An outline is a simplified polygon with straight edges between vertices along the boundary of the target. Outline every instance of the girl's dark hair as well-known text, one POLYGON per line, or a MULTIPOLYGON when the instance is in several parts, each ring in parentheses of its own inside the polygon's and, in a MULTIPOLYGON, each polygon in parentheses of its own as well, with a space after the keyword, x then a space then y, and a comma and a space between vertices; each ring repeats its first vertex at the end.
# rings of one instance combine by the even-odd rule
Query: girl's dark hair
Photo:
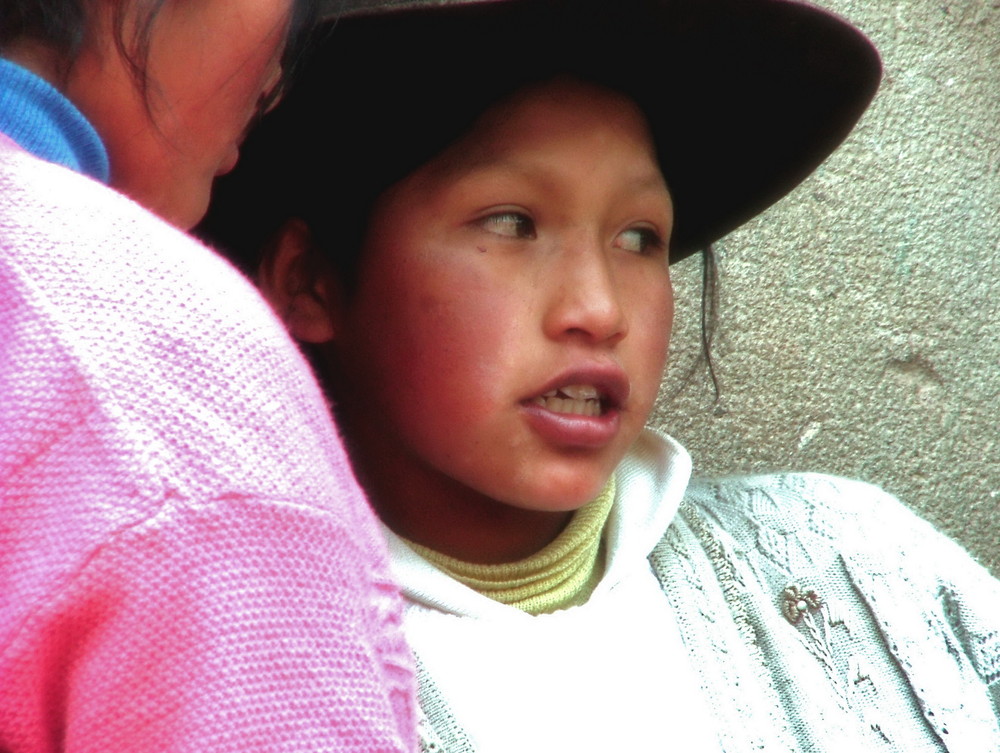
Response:
POLYGON ((718 256, 714 244, 709 244, 701 250, 702 268, 702 280, 700 326, 700 335, 702 354, 714 392, 714 405, 718 416, 726 411, 721 403, 722 399, 722 388, 713 357, 712 344, 719 325, 719 279, 718 256))
MULTIPOLYGON (((30 39, 45 43, 51 46, 66 59, 74 58, 83 40, 85 32, 85 20, 84 3, 79 0, 5 0, 0 6, 0 56, 11 42, 23 39, 30 39)), ((159 6, 162 0, 152 0, 149 5, 159 6)))
MULTIPOLYGON (((86 34, 87 13, 85 0, 4 0, 0 5, 0 57, 11 43, 27 38, 48 45, 55 50, 68 68, 79 52, 86 34)), ((167 0, 120 0, 115 7, 113 18, 116 47, 129 68, 137 87, 147 99, 151 82, 148 73, 150 46, 156 21, 167 0)), ((316 20, 316 0, 295 0, 289 21, 287 44, 282 60, 282 80, 268 100, 278 97, 295 70, 304 49, 308 33, 316 20)), ((266 109, 268 102, 262 102, 262 109, 266 109)))

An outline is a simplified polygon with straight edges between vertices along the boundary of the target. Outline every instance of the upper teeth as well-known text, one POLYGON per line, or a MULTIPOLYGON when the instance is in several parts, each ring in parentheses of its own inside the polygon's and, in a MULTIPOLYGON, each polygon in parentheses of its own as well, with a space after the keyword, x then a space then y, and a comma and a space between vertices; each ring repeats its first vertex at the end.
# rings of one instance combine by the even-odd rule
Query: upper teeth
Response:
POLYGON ((562 396, 577 400, 588 400, 599 399, 600 394, 597 388, 592 385, 567 385, 558 389, 554 389, 544 393, 543 397, 555 397, 561 393, 562 396))
POLYGON ((597 388, 591 385, 567 385, 547 392, 535 399, 536 403, 553 412, 577 414, 587 416, 599 416, 602 410, 600 399, 600 393, 597 388))

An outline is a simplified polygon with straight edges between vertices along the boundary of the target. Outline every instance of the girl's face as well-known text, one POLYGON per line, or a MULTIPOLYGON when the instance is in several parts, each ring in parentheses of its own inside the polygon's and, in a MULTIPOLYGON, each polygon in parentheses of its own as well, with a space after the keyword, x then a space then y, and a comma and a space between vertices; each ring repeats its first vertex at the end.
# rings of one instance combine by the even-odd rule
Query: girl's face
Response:
POLYGON ((374 206, 356 288, 332 308, 332 339, 327 347, 339 410, 359 473, 384 521, 402 535, 459 556, 495 561, 528 555, 557 533, 571 512, 596 496, 643 427, 655 399, 665 361, 673 311, 667 247, 672 225, 672 205, 643 116, 629 99, 607 90, 568 79, 530 87, 487 113, 468 136, 388 190, 374 206), (512 518, 543 533, 505 548, 498 539, 512 518))
POLYGON ((193 226, 205 214, 213 179, 235 166, 238 148, 262 95, 275 85, 280 75, 280 61, 292 0, 201 0, 197 2, 167 1, 153 27, 148 74, 151 83, 147 101, 137 87, 114 43, 112 12, 115 3, 101 0, 95 4, 95 26, 72 70, 63 90, 99 132, 109 153, 112 185, 169 221, 185 229, 193 226))

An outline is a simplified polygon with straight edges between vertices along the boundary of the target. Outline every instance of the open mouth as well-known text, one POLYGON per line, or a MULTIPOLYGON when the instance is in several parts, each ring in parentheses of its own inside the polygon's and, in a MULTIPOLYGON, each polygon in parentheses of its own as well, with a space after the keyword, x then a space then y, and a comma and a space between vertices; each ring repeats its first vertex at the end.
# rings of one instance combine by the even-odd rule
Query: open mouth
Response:
POLYGON ((599 417, 609 408, 609 401, 596 386, 581 384, 564 386, 549 391, 533 399, 533 403, 555 413, 577 415, 589 417, 599 417))

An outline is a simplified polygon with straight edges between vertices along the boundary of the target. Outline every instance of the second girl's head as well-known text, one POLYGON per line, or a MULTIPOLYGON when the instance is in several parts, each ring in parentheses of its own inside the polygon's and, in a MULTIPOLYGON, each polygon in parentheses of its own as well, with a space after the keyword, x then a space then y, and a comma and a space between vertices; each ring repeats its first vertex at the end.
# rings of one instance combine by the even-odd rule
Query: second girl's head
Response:
POLYGON ((0 55, 41 75, 64 94, 93 125, 108 152, 111 185, 180 227, 191 228, 205 213, 213 180, 235 166, 239 146, 253 118, 284 79, 283 62, 294 56, 295 44, 286 57, 286 42, 309 24, 312 0, 149 0, 40 3, 36 0, 12 0, 0 12, 0 55))

